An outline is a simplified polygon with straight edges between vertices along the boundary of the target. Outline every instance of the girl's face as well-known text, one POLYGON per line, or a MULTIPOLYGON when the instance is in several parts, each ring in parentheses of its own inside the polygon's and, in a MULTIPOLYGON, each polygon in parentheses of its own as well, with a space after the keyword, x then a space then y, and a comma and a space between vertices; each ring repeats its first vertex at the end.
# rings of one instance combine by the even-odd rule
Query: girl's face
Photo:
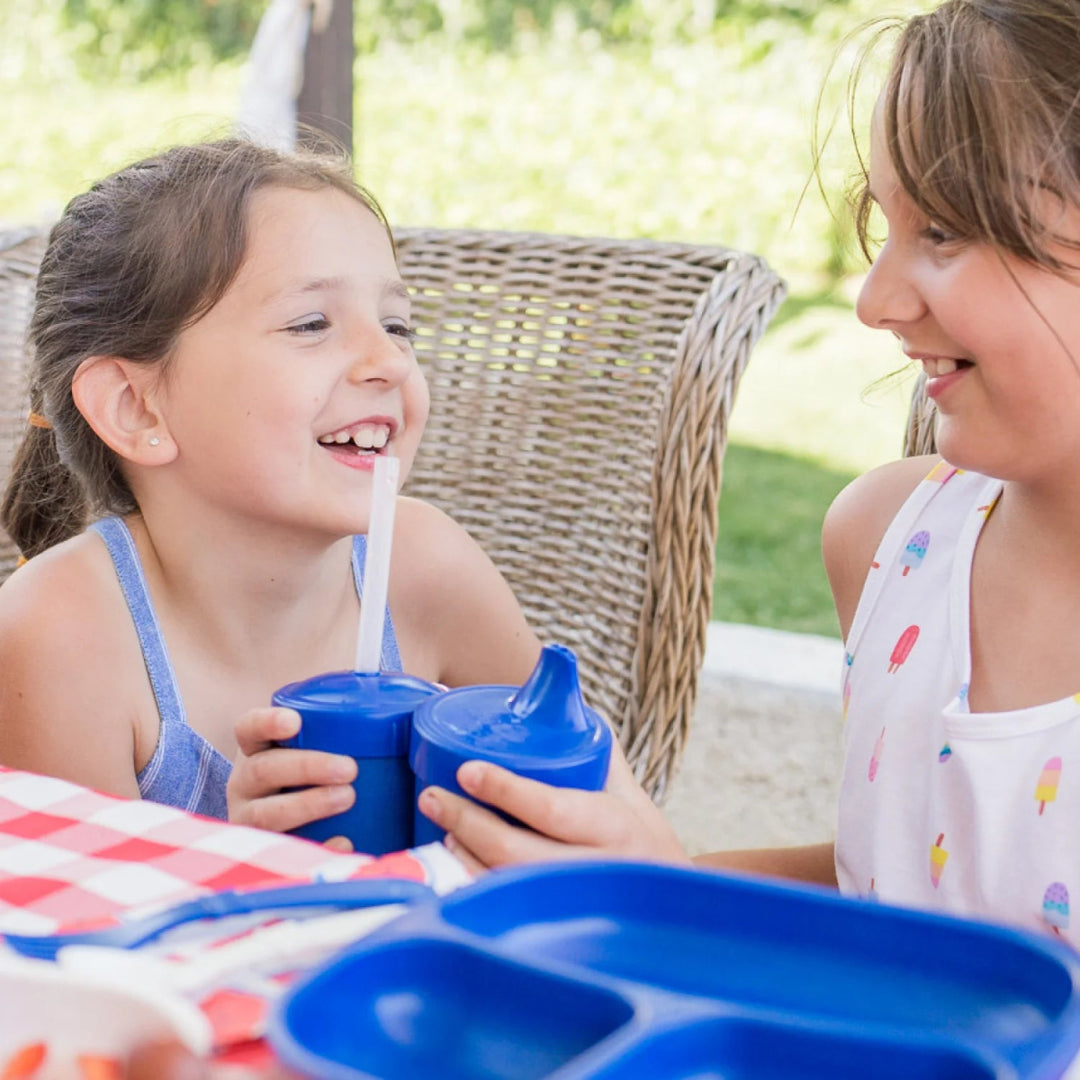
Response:
MULTIPOLYGON (((866 279, 857 302, 858 317, 869 326, 890 330, 899 340, 905 354, 921 366, 927 376, 927 391, 939 409, 935 441, 949 463, 1005 479, 1035 479, 1056 468, 1077 468, 1080 451, 1080 278, 1067 279, 998 253, 987 244, 950 237, 924 216, 900 186, 887 150, 879 106, 872 131, 869 188, 887 223, 888 235, 866 279)), ((1059 205, 1053 211, 1056 229, 1080 236, 1080 210, 1072 206, 1063 214, 1059 205)))
POLYGON ((411 345, 410 306, 385 230, 369 209, 340 191, 269 188, 255 193, 249 211, 248 250, 236 278, 214 308, 182 333, 163 384, 163 412, 178 453, 170 468, 181 486, 208 509, 250 517, 263 526, 277 521, 336 535, 367 531, 373 460, 381 453, 400 458, 402 481, 413 462, 428 414, 428 393, 411 345))

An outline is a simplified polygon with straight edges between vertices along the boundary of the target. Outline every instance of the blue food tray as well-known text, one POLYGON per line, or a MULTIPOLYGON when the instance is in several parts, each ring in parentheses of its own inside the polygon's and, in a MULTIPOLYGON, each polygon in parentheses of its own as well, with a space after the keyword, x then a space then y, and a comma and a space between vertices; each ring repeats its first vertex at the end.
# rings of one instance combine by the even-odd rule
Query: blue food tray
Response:
POLYGON ((439 1078, 443 1080, 621 1080, 644 1077, 668 1080, 896 1080, 1049 1080, 1060 1077, 1080 1047, 1080 958, 1064 944, 1025 931, 839 897, 831 891, 746 877, 637 863, 590 862, 501 870, 448 897, 424 901, 292 987, 271 1016, 269 1039, 283 1062, 303 1075, 328 1080, 439 1078))

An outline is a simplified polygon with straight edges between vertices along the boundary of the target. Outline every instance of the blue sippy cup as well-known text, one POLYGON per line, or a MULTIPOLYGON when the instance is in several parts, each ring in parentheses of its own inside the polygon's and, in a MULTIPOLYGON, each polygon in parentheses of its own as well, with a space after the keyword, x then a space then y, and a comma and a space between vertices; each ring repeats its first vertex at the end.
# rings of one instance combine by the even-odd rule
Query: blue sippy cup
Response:
MULTIPOLYGON (((574 652, 562 645, 545 646, 535 669, 523 687, 496 685, 467 686, 425 698, 414 713, 408 758, 415 776, 417 794, 431 784, 464 795, 456 780, 457 768, 467 760, 480 759, 492 762, 524 776, 556 786, 600 790, 606 781, 613 735, 602 718, 583 703, 574 652)), ((416 809, 413 842, 418 845, 443 839, 444 833, 416 809)))
POLYGON ((359 770, 353 785, 357 797, 351 809, 310 823, 292 831, 296 834, 319 842, 341 835, 348 837, 356 851, 379 855, 413 846, 413 780, 407 759, 412 714, 421 701, 441 693, 440 687, 419 678, 399 673, 340 671, 285 685, 273 694, 272 704, 296 709, 303 722, 297 735, 282 741, 282 746, 327 751, 354 757, 359 770))

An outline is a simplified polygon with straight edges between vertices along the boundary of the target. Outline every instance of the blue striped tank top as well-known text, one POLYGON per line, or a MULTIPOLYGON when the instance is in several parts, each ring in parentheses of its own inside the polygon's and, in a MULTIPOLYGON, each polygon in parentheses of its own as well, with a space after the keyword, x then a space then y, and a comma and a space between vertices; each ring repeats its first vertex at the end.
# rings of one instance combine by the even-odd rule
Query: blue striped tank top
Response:
MULTIPOLYGON (((226 786, 232 765, 212 744, 189 726, 173 669, 131 533, 122 519, 113 517, 96 522, 90 527, 102 537, 108 548, 137 633, 160 717, 159 736, 153 755, 137 776, 140 795, 145 799, 214 818, 227 819, 226 786)), ((389 610, 386 614, 381 661, 382 670, 401 671, 402 664, 389 610)), ((366 536, 354 536, 352 557, 353 575, 358 596, 362 599, 366 536)))

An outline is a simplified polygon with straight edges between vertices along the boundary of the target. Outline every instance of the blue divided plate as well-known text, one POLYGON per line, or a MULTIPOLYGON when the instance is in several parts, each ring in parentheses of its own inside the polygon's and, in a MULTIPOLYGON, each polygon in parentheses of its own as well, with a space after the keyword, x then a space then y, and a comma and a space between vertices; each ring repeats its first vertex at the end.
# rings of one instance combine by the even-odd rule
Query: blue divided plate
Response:
POLYGON ((1080 1048, 1080 958, 1060 942, 1004 927, 842 898, 830 891, 739 876, 634 863, 589 862, 499 871, 448 897, 421 903, 292 988, 271 1018, 270 1039, 284 1063, 310 1077, 472 1080, 627 1080, 638 1077, 690 1080, 811 1080, 946 1078, 950 1080, 1055 1080, 1080 1048))

